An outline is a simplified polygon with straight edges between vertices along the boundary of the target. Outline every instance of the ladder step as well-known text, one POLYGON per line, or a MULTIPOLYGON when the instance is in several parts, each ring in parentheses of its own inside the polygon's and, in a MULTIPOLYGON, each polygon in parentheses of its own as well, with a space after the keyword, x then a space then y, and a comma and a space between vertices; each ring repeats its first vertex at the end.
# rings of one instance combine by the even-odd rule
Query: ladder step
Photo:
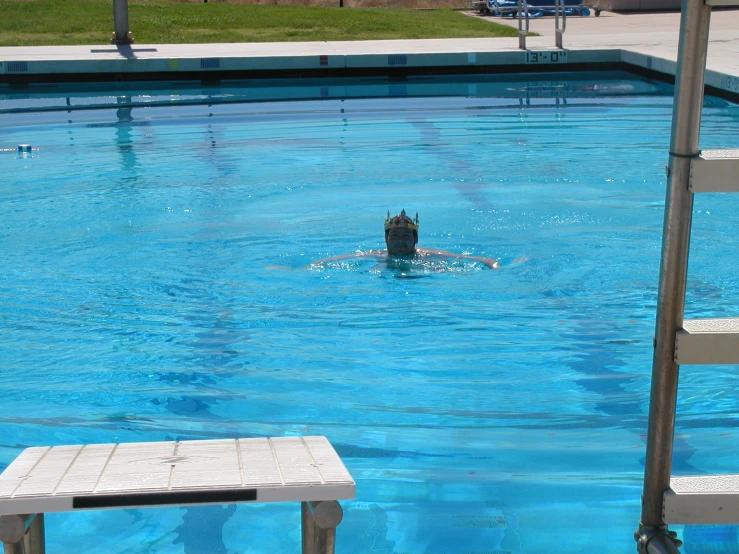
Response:
POLYGON ((683 321, 683 328, 676 333, 675 361, 680 365, 735 364, 739 364, 739 318, 724 318, 720 319, 707 319, 687 320, 683 321))
MULTIPOLYGON (((725 149, 723 150, 709 150, 703 151, 696 157, 691 160, 690 184, 689 188, 693 193, 716 192, 739 192, 739 149, 725 149)), ((739 0, 733 0, 739 6, 739 0)), ((706 0, 715 2, 721 0, 706 0)))
POLYGON ((705 4, 709 6, 716 7, 739 6, 739 0, 705 0, 705 4))
POLYGON ((739 524, 739 475, 708 475, 685 477, 673 477, 670 481, 670 488, 663 494, 663 517, 666 524, 739 524))

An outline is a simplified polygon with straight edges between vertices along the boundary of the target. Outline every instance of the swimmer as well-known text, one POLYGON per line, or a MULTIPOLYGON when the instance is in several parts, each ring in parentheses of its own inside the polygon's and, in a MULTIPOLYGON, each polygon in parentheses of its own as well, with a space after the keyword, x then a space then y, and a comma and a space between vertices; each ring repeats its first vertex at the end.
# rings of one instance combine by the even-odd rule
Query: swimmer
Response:
POLYGON ((394 259, 419 260, 436 256, 444 258, 459 258, 477 261, 492 269, 499 268, 498 261, 490 258, 458 254, 442 250, 420 248, 416 246, 418 242, 418 229, 419 225, 418 214, 412 219, 406 215, 403 209, 399 215, 391 217, 388 210, 384 225, 386 250, 372 250, 337 256, 315 261, 305 267, 310 268, 324 263, 354 258, 373 258, 386 262, 394 259))

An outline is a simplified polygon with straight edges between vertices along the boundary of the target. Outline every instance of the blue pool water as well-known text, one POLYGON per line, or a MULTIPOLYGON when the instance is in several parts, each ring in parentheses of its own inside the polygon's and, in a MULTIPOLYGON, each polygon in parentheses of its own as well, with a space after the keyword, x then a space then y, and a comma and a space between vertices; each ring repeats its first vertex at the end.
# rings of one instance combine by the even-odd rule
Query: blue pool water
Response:
MULTIPOLYGON (((205 90, 174 83, 147 88, 50 87, 0 93, 0 296, 0 470, 25 447, 40 445, 302 435, 327 435, 357 482, 357 500, 343 503, 346 517, 339 528, 337 553, 464 554, 563 552, 632 553, 639 515, 672 88, 625 74, 580 75, 419 79, 223 85, 205 90), (403 209, 420 217, 420 246, 500 259, 501 269, 492 271, 471 260, 444 260, 408 267, 386 267, 371 260, 347 260, 301 269, 313 260, 382 246, 383 215, 403 209)), ((299 509, 280 504, 52 514, 46 518, 49 552, 218 554, 299 552, 299 509)), ((686 367, 681 376, 673 471, 677 474, 738 472, 738 377, 733 367, 686 367)), ((695 201, 687 316, 737 317, 739 282, 733 253, 739 229, 739 198, 710 194, 695 201)), ((739 107, 714 98, 705 99, 701 147, 736 147, 739 107)), ((737 527, 703 526, 679 530, 687 553, 739 553, 737 527)))

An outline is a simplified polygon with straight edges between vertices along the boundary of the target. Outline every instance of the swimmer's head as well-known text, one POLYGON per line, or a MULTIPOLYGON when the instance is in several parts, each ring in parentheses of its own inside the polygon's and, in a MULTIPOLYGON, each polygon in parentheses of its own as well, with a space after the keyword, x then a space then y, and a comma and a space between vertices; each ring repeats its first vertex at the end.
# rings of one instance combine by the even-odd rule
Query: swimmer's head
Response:
POLYGON ((417 213, 415 219, 410 219, 403 209, 399 215, 391 217, 388 211, 385 221, 385 241, 387 246, 388 254, 393 255, 409 255, 415 253, 415 246, 418 241, 418 230, 419 222, 417 213))

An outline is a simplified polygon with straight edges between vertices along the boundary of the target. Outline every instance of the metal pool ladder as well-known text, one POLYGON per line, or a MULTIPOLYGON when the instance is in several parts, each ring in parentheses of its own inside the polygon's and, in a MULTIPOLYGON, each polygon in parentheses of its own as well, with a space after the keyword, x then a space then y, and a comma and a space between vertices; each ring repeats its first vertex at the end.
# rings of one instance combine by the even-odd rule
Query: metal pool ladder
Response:
MULTIPOLYGON (((516 15, 518 22, 519 49, 527 50, 526 43, 526 37, 530 29, 529 12, 528 0, 518 0, 518 5, 516 15)), ((557 49, 563 49, 563 36, 566 29, 566 8, 564 0, 554 0, 555 24, 555 44, 557 49), (560 24, 560 16, 561 18, 561 27, 560 24)))
POLYGON ((739 319, 683 320, 693 201, 695 193, 739 192, 739 149, 729 150, 699 151, 698 144, 703 98, 710 17, 712 6, 739 6, 739 0, 683 0, 669 159, 655 336, 641 521, 635 535, 638 552, 652 554, 677 553, 681 542, 667 528, 667 524, 739 524, 739 475, 707 475, 671 478, 678 372, 680 365, 712 364, 739 364, 739 319))

